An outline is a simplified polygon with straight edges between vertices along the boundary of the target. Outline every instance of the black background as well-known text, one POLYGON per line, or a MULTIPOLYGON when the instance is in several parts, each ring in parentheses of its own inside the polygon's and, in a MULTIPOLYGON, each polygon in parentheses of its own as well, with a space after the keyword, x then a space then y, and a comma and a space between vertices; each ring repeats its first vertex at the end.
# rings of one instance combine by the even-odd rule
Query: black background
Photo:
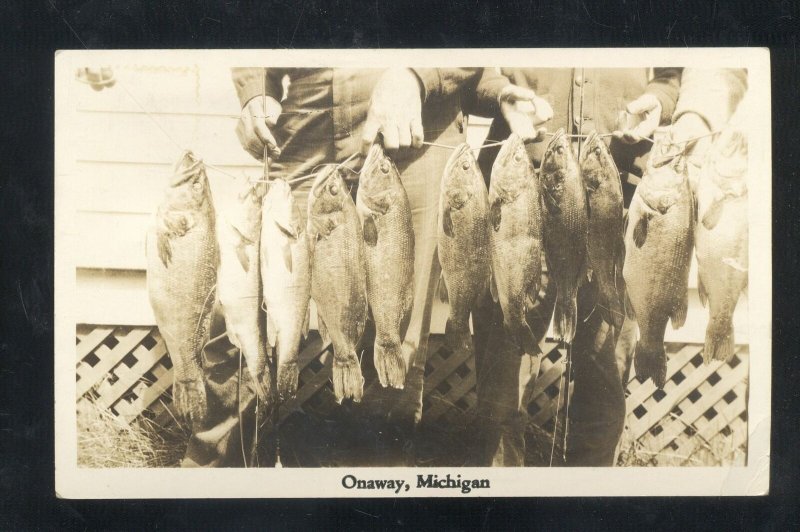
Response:
POLYGON ((550 6, 539 2, 412 2, 301 1, 259 2, 208 0, 178 8, 174 2, 48 0, 0 4, 3 46, 0 55, 0 94, 4 97, 0 146, 0 211, 3 217, 0 252, 3 278, 0 348, 0 529, 171 529, 330 528, 337 524, 350 529, 436 528, 444 530, 533 528, 596 529, 730 529, 785 530, 798 528, 798 356, 798 252, 798 131, 798 3, 791 1, 746 2, 626 1, 593 5, 575 0, 550 6), (54 497, 53 378, 53 58, 56 49, 145 48, 588 47, 691 46, 766 46, 772 50, 774 342, 770 497, 757 498, 518 499, 239 501, 66 501, 54 497))

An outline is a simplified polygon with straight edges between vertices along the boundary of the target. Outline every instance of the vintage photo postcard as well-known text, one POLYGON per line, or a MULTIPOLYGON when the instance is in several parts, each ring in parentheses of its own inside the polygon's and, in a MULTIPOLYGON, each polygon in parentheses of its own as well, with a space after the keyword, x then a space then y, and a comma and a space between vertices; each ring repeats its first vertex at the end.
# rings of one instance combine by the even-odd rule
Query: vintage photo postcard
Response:
POLYGON ((211 50, 59 51, 55 63, 55 294, 56 492, 67 498, 372 497, 692 495, 762 495, 769 491, 771 324, 770 52, 763 49, 211 50))

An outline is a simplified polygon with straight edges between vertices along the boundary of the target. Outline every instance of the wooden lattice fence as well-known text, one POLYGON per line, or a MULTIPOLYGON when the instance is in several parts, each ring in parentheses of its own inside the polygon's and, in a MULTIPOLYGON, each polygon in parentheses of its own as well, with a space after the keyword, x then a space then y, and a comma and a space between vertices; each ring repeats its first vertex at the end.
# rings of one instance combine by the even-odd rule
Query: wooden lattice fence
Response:
MULTIPOLYGON (((702 344, 668 344, 668 380, 663 390, 657 390, 652 381, 640 382, 634 376, 628 384, 626 428, 621 446, 623 453, 635 450, 640 455, 658 457, 658 464, 707 463, 708 459, 699 457, 710 453, 715 461, 730 463, 743 459, 747 440, 746 408, 749 349, 745 346, 739 347, 730 363, 702 364, 702 344)), ((76 335, 77 402, 93 400, 126 425, 142 415, 170 421, 172 366, 163 340, 156 327, 143 327, 78 325, 76 335)), ((474 359, 442 349, 442 337, 432 336, 429 343, 429 355, 425 375, 423 418, 425 422, 462 425, 473 415, 477 401, 474 359)), ((300 355, 299 389, 296 398, 280 411, 283 418, 301 406, 318 411, 335 408, 330 376, 332 354, 313 333, 300 355)), ((528 406, 531 422, 549 431, 553 431, 555 414, 563 407, 562 379, 565 353, 554 343, 546 343, 539 373, 528 406)))

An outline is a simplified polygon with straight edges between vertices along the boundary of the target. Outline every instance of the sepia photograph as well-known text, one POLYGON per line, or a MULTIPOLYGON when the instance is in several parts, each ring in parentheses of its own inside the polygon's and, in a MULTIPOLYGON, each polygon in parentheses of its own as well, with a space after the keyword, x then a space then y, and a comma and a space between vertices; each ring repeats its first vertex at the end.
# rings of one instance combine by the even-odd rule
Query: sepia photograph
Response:
POLYGON ((767 491, 769 462, 771 286, 769 52, 755 49, 558 50, 464 50, 460 50, 264 51, 187 50, 67 51, 56 54, 56 485, 64 497, 261 496, 437 496, 667 494, 755 494, 767 491), (588 485, 569 491, 581 476, 627 481, 608 491, 588 485), (240 477, 264 484, 258 492, 220 491, 240 477), (220 480, 220 485, 191 490, 197 474, 220 480))

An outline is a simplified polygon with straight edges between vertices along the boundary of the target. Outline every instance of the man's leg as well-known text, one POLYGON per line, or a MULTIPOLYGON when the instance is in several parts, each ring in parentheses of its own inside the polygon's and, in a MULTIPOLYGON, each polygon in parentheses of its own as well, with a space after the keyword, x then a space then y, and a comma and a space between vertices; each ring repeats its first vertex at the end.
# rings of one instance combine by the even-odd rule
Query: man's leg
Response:
POLYGON ((593 312, 595 297, 594 283, 589 283, 579 290, 578 308, 579 322, 572 348, 572 359, 574 390, 569 410, 566 466, 613 466, 615 450, 624 426, 625 402, 623 387, 618 368, 615 350, 619 334, 602 320, 599 312, 593 312))

